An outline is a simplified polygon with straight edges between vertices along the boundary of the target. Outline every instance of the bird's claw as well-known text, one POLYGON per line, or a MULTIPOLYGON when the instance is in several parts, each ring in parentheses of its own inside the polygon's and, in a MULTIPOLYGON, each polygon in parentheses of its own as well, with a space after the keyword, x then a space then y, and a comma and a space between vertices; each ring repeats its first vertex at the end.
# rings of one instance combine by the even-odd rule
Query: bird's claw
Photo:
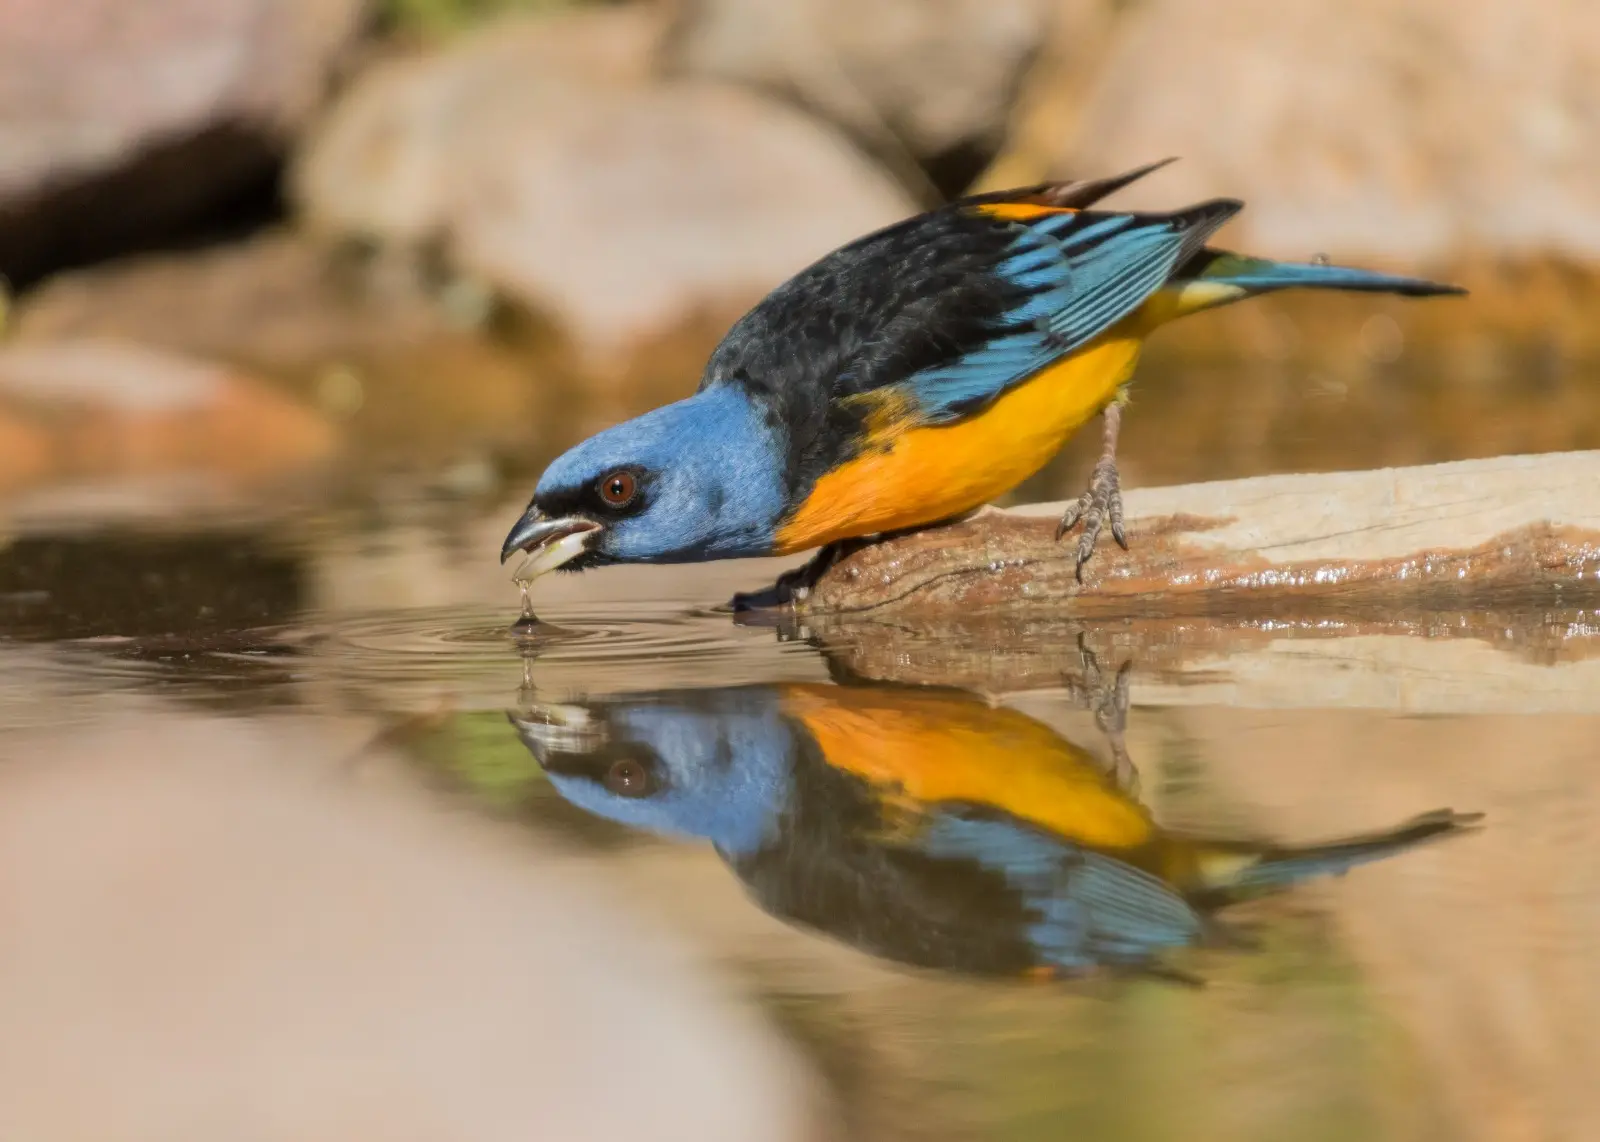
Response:
POLYGON ((1124 550, 1128 549, 1124 523, 1119 473, 1114 459, 1104 456, 1095 465, 1088 490, 1066 509, 1060 521, 1056 535, 1058 541, 1082 520, 1083 529, 1078 542, 1076 571, 1079 582, 1083 580, 1083 567, 1091 557, 1102 529, 1108 524, 1113 538, 1124 550))

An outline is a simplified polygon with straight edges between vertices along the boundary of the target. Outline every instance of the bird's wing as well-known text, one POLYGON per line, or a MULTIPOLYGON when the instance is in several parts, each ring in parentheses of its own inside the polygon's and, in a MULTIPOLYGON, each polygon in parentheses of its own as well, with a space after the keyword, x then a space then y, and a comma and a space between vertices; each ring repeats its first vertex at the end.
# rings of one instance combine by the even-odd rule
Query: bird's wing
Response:
POLYGON ((989 200, 959 209, 1003 227, 1004 239, 981 272, 989 281, 988 295, 1006 300, 980 322, 962 321, 959 296, 950 298, 950 315, 937 297, 909 304, 879 338, 867 345, 855 364, 862 376, 881 382, 861 387, 867 391, 885 390, 877 400, 889 400, 923 424, 949 423, 982 408, 1012 386, 1083 347, 1137 309, 1240 207, 1236 202, 1220 200, 1165 215, 1092 212, 1023 202, 989 200), (909 341, 938 339, 948 330, 945 354, 905 375, 889 375, 897 353, 896 334, 909 341))
POLYGON ((800 488, 855 447, 867 423, 946 424, 976 412, 1011 387, 1088 342, 1140 306, 1241 204, 1221 199, 1167 215, 1089 211, 1091 204, 1160 164, 1107 179, 1038 186, 971 197, 897 223, 844 246, 787 280, 735 324, 708 361, 701 388, 732 384, 746 391, 780 431, 788 450, 785 471, 800 488))

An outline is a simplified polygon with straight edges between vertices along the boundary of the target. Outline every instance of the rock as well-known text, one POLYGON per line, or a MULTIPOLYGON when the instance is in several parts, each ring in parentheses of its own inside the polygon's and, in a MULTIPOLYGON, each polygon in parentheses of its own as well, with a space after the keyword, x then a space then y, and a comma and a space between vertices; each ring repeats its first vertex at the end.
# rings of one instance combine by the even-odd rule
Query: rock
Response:
POLYGON ((158 240, 269 178, 292 135, 323 97, 331 70, 362 28, 365 0, 156 0, 140 4, 136 20, 122 0, 8 0, 0 5, 0 271, 16 282, 30 280, 52 269, 158 240))
POLYGON ((291 170, 291 190, 312 225, 360 239, 421 247, 468 220, 454 216, 470 199, 472 182, 449 164, 468 155, 478 164, 471 174, 481 177, 509 154, 467 149, 464 134, 505 136, 519 116, 564 110, 562 100, 576 101, 581 84, 632 87, 650 77, 660 23, 642 8, 566 13, 540 20, 502 21, 439 52, 379 61, 357 78, 336 103, 291 170))
POLYGON ((1063 145, 1076 137, 1079 118, 1119 28, 1124 7, 1113 0, 1055 0, 1049 32, 1019 91, 1010 116, 1004 147, 970 189, 975 192, 1009 189, 1038 183, 1057 176, 1063 145))
POLYGON ((1483 0, 1308 0, 1290 5, 1268 0, 1227 0, 1199 5, 1180 0, 1152 0, 1123 16, 1075 136, 1062 136, 1052 166, 1058 175, 1113 171, 1171 154, 1184 160, 1119 197, 1119 204, 1169 207, 1218 194, 1243 198, 1248 207, 1224 235, 1224 244, 1276 256, 1368 257, 1420 266, 1473 253, 1521 257, 1555 252, 1578 260, 1600 258, 1600 10, 1585 0, 1509 5, 1483 0))
POLYGON ((318 407, 341 425, 350 465, 363 471, 428 473, 473 453, 521 455, 533 450, 549 415, 541 415, 543 402, 565 397, 566 376, 542 346, 486 336, 482 326, 454 322, 436 300, 407 282, 389 282, 382 272, 294 234, 268 231, 250 240, 196 251, 150 255, 56 275, 20 299, 13 338, 18 343, 114 338, 235 365, 318 407))
POLYGON ((37 482, 48 472, 50 464, 51 440, 43 428, 24 419, 9 410, 2 410, 0 414, 0 494, 37 482))
POLYGON ((401 759, 363 744, 348 721, 208 717, 112 697, 99 702, 93 724, 10 734, 0 788, 0 909, 17 925, 0 948, 0 1134, 37 1140, 208 1137, 468 1140, 795 1142, 831 1136, 821 1082, 765 1017, 733 997, 684 939, 626 906, 617 890, 582 859, 425 792, 401 759))
POLYGON ((910 213, 911 204, 890 179, 820 125, 789 108, 729 85, 650 79, 655 18, 651 11, 621 8, 495 26, 430 56, 389 62, 360 77, 314 137, 293 173, 293 193, 310 225, 323 232, 409 246, 554 317, 588 360, 621 360, 628 350, 707 314, 730 318, 784 278, 840 243, 910 213))
POLYGON ((204 502, 240 487, 268 487, 312 470, 333 454, 336 433, 322 418, 248 376, 217 365, 110 339, 14 345, 0 350, 0 433, 8 423, 20 424, 25 447, 0 453, 0 489, 43 485, 104 486, 111 495, 104 502, 129 502, 143 483, 190 479, 204 502))
POLYGON ((930 179, 945 194, 960 192, 996 151, 1004 138, 1008 114, 1028 64, 1045 39, 1056 0, 800 0, 690 0, 668 44, 668 63, 686 74, 738 81, 780 94, 829 118, 888 160, 912 158, 894 165, 921 191, 930 179))
POLYGON ((386 341, 410 343, 419 324, 428 338, 446 328, 433 309, 409 297, 384 296, 374 315, 362 313, 360 285, 342 280, 333 252, 289 234, 268 231, 249 240, 196 250, 123 259, 111 264, 58 274, 23 296, 17 307, 13 340, 21 342, 107 337, 137 341, 201 356, 229 356, 290 374, 342 356, 355 356, 386 341))

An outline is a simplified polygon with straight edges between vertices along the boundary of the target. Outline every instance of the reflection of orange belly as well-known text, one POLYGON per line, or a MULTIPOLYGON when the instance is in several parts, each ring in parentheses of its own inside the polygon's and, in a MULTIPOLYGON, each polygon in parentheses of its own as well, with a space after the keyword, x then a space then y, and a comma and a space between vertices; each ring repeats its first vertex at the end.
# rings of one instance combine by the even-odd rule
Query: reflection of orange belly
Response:
POLYGON ((784 688, 784 710, 806 726, 830 767, 857 774, 887 801, 923 814, 936 807, 975 806, 994 808, 1061 838, 1102 850, 1134 850, 1158 838, 1146 809, 1111 782, 1093 757, 1033 718, 1005 707, 992 708, 975 699, 952 697, 949 693, 866 689, 798 684, 784 688))
POLYGON ((778 532, 775 554, 787 554, 837 540, 927 524, 969 511, 1010 490, 1044 466, 1074 432, 1112 400, 1136 364, 1141 340, 1134 330, 1119 328, 1102 340, 1037 374, 971 419, 947 426, 893 429, 875 435, 863 454, 821 477, 806 500, 778 532))

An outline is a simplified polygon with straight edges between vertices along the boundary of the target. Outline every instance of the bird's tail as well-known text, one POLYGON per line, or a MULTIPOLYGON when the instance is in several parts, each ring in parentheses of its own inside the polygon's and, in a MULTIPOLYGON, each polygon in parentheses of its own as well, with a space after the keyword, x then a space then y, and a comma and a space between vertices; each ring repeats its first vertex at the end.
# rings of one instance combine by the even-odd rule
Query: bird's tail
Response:
POLYGON ((1152 300, 1145 317, 1152 324, 1159 324, 1188 314, 1265 293, 1300 288, 1395 294, 1416 297, 1466 294, 1462 287, 1422 279, 1321 263, 1281 262, 1206 248, 1193 255, 1176 270, 1165 287, 1152 300))
POLYGON ((1270 847, 1198 842, 1192 874, 1199 882, 1191 898, 1200 904, 1217 907, 1289 887, 1308 878, 1341 875, 1356 866, 1389 857, 1428 841, 1462 833, 1481 820, 1482 814, 1459 813, 1446 809, 1423 814, 1390 829, 1313 846, 1297 847, 1270 847))
POLYGON ((1315 262, 1308 263, 1282 262, 1207 249, 1195 255, 1174 274, 1175 279, 1208 282, 1231 286, 1255 294, 1289 288, 1309 288, 1397 294, 1407 296, 1459 295, 1468 292, 1461 287, 1422 279, 1315 262))

